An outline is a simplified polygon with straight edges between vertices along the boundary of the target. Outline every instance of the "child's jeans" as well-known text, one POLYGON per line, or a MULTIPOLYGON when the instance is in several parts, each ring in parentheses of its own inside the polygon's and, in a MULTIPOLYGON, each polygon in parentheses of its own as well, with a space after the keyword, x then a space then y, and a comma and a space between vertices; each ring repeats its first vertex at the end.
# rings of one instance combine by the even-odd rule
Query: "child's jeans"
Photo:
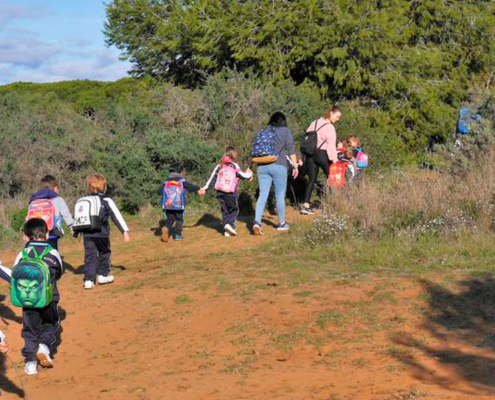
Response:
POLYGON ((224 226, 228 224, 234 227, 239 213, 239 208, 237 198, 237 193, 229 193, 217 192, 217 199, 220 203, 222 218, 222 222, 224 226))
POLYGON ((184 221, 184 211, 166 210, 165 212, 166 220, 164 225, 168 230, 169 236, 176 235, 181 235, 182 233, 184 221))
POLYGON ((58 311, 58 301, 52 301, 52 303, 46 307, 38 309, 36 308, 23 308, 22 321, 23 325, 22 332, 22 336, 25 342, 25 346, 22 350, 22 354, 26 362, 35 361, 39 344, 46 344, 51 352, 55 351, 58 330, 60 325, 60 321, 58 311))

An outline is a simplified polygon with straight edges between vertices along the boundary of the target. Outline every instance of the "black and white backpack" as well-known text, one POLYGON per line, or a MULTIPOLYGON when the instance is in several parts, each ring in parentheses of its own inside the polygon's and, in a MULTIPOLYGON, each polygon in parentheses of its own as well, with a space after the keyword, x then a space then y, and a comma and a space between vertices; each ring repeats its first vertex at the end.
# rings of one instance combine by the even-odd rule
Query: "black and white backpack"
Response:
POLYGON ((100 196, 88 196, 81 198, 76 202, 74 216, 74 223, 72 227, 73 231, 82 233, 87 232, 96 232, 101 230, 101 226, 100 211, 102 206, 100 196))

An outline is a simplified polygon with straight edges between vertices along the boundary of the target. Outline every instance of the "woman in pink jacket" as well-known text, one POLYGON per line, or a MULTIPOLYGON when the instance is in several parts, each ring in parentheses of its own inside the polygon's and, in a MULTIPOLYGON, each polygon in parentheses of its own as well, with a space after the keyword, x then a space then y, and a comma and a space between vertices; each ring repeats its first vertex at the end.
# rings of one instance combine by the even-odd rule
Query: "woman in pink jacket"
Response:
POLYGON ((342 116, 341 110, 335 106, 331 106, 327 111, 323 117, 312 122, 306 132, 317 131, 317 150, 312 156, 308 155, 304 155, 303 161, 309 180, 305 193, 304 202, 301 211, 302 214, 313 214, 310 208, 310 201, 313 190, 318 177, 320 167, 328 179, 328 176, 331 163, 338 161, 337 154, 337 138, 334 124, 338 122, 342 116))

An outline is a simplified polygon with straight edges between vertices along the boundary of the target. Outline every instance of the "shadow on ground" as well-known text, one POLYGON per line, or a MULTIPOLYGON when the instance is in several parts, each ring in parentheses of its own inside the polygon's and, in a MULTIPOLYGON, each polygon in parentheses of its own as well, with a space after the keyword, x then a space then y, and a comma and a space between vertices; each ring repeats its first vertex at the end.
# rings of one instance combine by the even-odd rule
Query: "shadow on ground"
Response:
MULTIPOLYGON (((9 355, 0 354, 0 398, 3 392, 10 393, 14 394, 21 398, 25 398, 25 393, 22 387, 19 387, 16 383, 10 380, 5 376, 6 374, 7 368, 17 368, 17 366, 13 364, 9 355)), ((6 295, 0 295, 0 316, 4 324, 8 325, 10 323, 7 321, 12 321, 21 324, 23 319, 19 317, 5 304, 6 295)), ((19 381, 20 386, 22 386, 22 382, 19 381)), ((8 344, 8 337, 6 341, 8 344)))
POLYGON ((410 367, 417 378, 451 389, 455 386, 459 388, 459 383, 466 383, 469 387, 495 393, 495 279, 491 276, 476 276, 460 281, 450 289, 438 284, 425 280, 420 281, 426 294, 427 308, 423 310, 424 320, 420 329, 435 340, 415 338, 411 335, 402 333, 392 338, 395 344, 408 347, 412 352, 400 352, 396 355, 397 359, 410 367))

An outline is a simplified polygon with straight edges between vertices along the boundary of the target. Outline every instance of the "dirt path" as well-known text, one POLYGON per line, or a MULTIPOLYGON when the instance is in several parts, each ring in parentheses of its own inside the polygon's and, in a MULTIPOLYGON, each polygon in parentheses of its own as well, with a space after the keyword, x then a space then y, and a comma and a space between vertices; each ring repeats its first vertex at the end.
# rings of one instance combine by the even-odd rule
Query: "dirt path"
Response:
MULTIPOLYGON (((29 400, 80 399, 165 399, 169 400, 234 399, 377 399, 495 399, 495 346, 482 344, 494 336, 473 319, 474 327, 447 326, 448 315, 439 320, 432 293, 442 277, 421 281, 411 278, 370 278, 341 282, 325 282, 303 286, 286 281, 263 245, 281 234, 267 227, 264 238, 250 236, 244 224, 239 225, 239 238, 222 238, 215 229, 215 222, 206 218, 206 225, 185 228, 185 242, 163 244, 146 228, 133 225, 133 242, 127 246, 115 233, 113 239, 115 283, 88 291, 82 290, 82 245, 73 240, 62 243, 62 249, 69 267, 60 284, 63 331, 54 369, 41 371, 36 377, 25 377, 21 361, 20 314, 5 298, 2 303, 3 326, 8 336, 12 357, 21 373, 26 396, 29 400)), ((6 374, 1 383, 3 399, 18 399, 22 383, 6 359, 6 374)), ((6 264, 12 261, 14 254, 1 255, 6 264)), ((463 292, 452 286, 452 293, 463 292)), ((453 304, 455 296, 444 303, 453 304)))

